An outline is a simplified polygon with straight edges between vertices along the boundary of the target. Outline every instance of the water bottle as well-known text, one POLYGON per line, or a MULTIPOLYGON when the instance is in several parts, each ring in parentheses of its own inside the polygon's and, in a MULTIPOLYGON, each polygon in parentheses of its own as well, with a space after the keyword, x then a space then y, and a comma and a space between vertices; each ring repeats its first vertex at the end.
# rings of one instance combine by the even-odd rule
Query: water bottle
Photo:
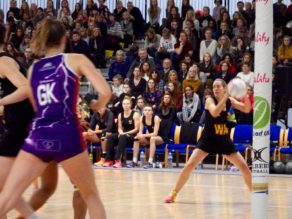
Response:
POLYGON ((143 151, 140 153, 140 158, 142 168, 143 167, 145 163, 145 155, 143 151))
POLYGON ((173 168, 173 157, 171 152, 169 152, 168 157, 168 168, 173 168))

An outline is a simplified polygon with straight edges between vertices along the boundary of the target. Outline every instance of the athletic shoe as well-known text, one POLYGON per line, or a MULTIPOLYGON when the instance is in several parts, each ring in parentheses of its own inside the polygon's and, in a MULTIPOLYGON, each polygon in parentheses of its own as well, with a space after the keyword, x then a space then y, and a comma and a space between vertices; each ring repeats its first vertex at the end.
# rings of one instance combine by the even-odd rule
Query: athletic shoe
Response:
POLYGON ((105 167, 109 167, 113 165, 113 161, 107 160, 106 160, 102 166, 105 167))
POLYGON ((177 193, 174 191, 172 191, 164 200, 165 203, 171 203, 175 202, 175 200, 177 193))
POLYGON ((142 167, 145 169, 149 169, 154 167, 153 164, 153 163, 148 162, 142 167))
POLYGON ((115 160, 115 164, 112 166, 115 168, 121 168, 122 166, 122 164, 120 160, 115 160))
POLYGON ((133 161, 131 162, 128 164, 127 163, 127 168, 132 168, 139 167, 139 164, 133 161))
POLYGON ((105 162, 105 158, 101 158, 99 161, 94 164, 94 165, 99 166, 103 166, 103 165, 105 162))

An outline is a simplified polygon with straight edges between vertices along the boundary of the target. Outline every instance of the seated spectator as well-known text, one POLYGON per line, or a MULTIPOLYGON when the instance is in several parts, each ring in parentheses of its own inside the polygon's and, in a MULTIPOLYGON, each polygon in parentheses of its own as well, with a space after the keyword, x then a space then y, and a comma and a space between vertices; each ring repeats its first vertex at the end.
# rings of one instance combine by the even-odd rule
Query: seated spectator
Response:
POLYGON ((148 25, 148 26, 152 28, 156 31, 158 31, 159 27, 161 11, 161 9, 158 5, 158 4, 157 0, 151 0, 150 2, 150 6, 147 10, 149 20, 148 25))
POLYGON ((285 64, 292 62, 292 47, 291 43, 290 36, 286 35, 283 37, 283 41, 282 44, 278 49, 278 58, 280 62, 280 63, 285 64))
POLYGON ((114 12, 117 21, 120 22, 121 22, 121 21, 123 17, 123 13, 128 10, 123 6, 123 2, 120 0, 118 0, 116 3, 116 9, 115 7, 113 14, 114 12))
POLYGON ((132 109, 132 103, 131 98, 125 97, 122 103, 123 110, 118 117, 118 133, 112 135, 108 137, 107 151, 105 163, 104 162, 103 167, 108 167, 113 166, 114 168, 118 168, 122 167, 122 157, 125 150, 127 146, 133 145, 135 137, 139 130, 140 125, 139 123, 140 115, 132 109), (117 148, 116 153, 114 149, 117 144, 117 148))
POLYGON ((29 69, 29 67, 33 64, 34 60, 32 56, 32 52, 30 48, 28 47, 27 47, 24 52, 24 55, 23 56, 19 58, 19 60, 25 69, 29 69))
POLYGON ((253 59, 251 53, 247 52, 245 52, 243 56, 243 58, 241 62, 237 65, 237 72, 241 71, 242 67, 242 66, 244 63, 248 64, 251 68, 252 72, 254 68, 254 66, 253 59))
POLYGON ((98 14, 104 17, 106 17, 106 13, 107 14, 109 13, 109 9, 108 8, 105 4, 105 1, 107 0, 98 0, 99 6, 98 4, 97 12, 98 14))
POLYGON ((72 42, 71 44, 72 52, 82 54, 90 58, 90 49, 88 45, 85 41, 81 39, 80 34, 79 32, 75 31, 73 31, 72 36, 72 42))
POLYGON ((125 83, 124 85, 123 83, 123 93, 118 97, 120 98, 118 98, 113 101, 113 106, 112 110, 115 116, 115 117, 119 115, 118 114, 122 112, 123 108, 122 110, 122 102, 125 97, 128 97, 133 100, 131 101, 134 103, 136 99, 132 94, 131 89, 129 85, 130 84, 125 83))
POLYGON ((122 50, 118 50, 116 53, 115 59, 111 64, 109 68, 109 70, 108 75, 110 80, 113 80, 113 77, 118 74, 122 76, 123 79, 126 78, 129 67, 129 65, 126 61, 125 59, 125 55, 123 51, 122 50))
MULTIPOLYGON (((97 28, 95 27, 91 30, 87 31, 86 28, 82 27, 81 27, 79 31, 80 35, 80 39, 81 39, 87 43, 88 46, 89 44, 90 39, 94 37, 93 34, 94 31, 97 31, 93 29, 97 28)), ((99 30, 100 32, 100 29, 99 30)))
POLYGON ((210 14, 210 8, 206 6, 204 7, 203 8, 203 16, 200 18, 199 23, 200 21, 200 26, 202 29, 207 28, 210 21, 212 20, 216 22, 212 16, 210 14))
POLYGON ((202 40, 200 44, 200 61, 202 62, 204 54, 207 52, 210 53, 211 56, 214 62, 216 60, 216 56, 217 41, 213 39, 212 38, 212 30, 208 28, 207 28, 204 33, 205 39, 206 40, 202 40))
POLYGON ((211 82, 210 85, 212 85, 212 81, 213 81, 215 65, 214 66, 213 60, 210 53, 206 52, 203 56, 203 60, 200 64, 200 71, 204 73, 206 78, 211 82))
POLYGON ((37 24, 45 18, 45 14, 44 13, 43 8, 39 7, 38 9, 37 7, 37 12, 35 16, 32 16, 32 22, 34 27, 36 27, 37 24))
POLYGON ((161 37, 158 33, 157 35, 155 31, 153 28, 149 28, 145 34, 145 43, 144 47, 146 48, 149 55, 153 57, 155 56, 155 54, 159 48, 160 46, 160 41, 161 37))
POLYGON ((93 30, 93 34, 89 41, 90 53, 91 60, 92 60, 96 67, 103 68, 104 68, 106 64, 105 61, 105 48, 106 40, 101 34, 101 32, 99 28, 94 28, 93 30))
POLYGON ((133 24, 130 18, 130 15, 128 11, 124 11, 126 12, 123 12, 122 20, 120 22, 122 30, 124 36, 125 48, 129 48, 127 47, 133 42, 134 36, 133 24))
POLYGON ((186 122, 198 122, 200 118, 200 111, 201 105, 199 96, 196 94, 191 86, 186 86, 184 92, 183 98, 183 102, 182 111, 177 113, 177 116, 181 125, 183 123, 186 122))
POLYGON ((242 72, 240 72, 235 76, 241 78, 242 80, 246 82, 246 84, 251 86, 252 88, 254 85, 254 72, 251 72, 251 69, 249 64, 245 63, 242 66, 242 72))
POLYGON ((182 89, 181 84, 181 83, 178 78, 177 72, 175 70, 171 70, 168 75, 167 84, 170 83, 171 83, 175 84, 178 90, 181 90, 182 89))
POLYGON ((122 83, 123 81, 122 75, 118 74, 116 75, 112 78, 113 82, 111 85, 112 93, 113 97, 112 99, 114 100, 118 99, 123 92, 123 88, 124 88, 122 83))
MULTIPOLYGON (((75 5, 75 7, 73 13, 71 15, 74 21, 76 20, 78 16, 82 11, 82 6, 78 1, 75 5)), ((54 6, 52 3, 52 7, 54 7, 54 6)), ((53 3, 53 1, 49 1, 52 2, 53 3)), ((45 10, 46 12, 46 9, 45 10)))
POLYGON ((167 93, 165 93, 161 99, 161 102, 157 110, 157 115, 163 120, 167 120, 173 122, 176 120, 176 114, 175 105, 173 103, 171 95, 167 93))
POLYGON ((16 30, 17 31, 13 34, 12 35, 10 39, 10 41, 17 50, 19 49, 20 45, 23 41, 24 35, 22 27, 17 27, 16 30))
POLYGON ((182 88, 184 91, 187 86, 191 86, 193 89, 195 93, 201 93, 202 91, 203 85, 202 87, 202 82, 199 78, 200 70, 198 64, 192 65, 189 69, 187 76, 185 80, 183 80, 182 88))
POLYGON ((230 53, 231 51, 231 42, 228 36, 224 35, 223 35, 219 37, 217 47, 217 55, 218 59, 216 60, 222 60, 223 56, 227 53, 230 53))
POLYGON ((28 49, 30 45, 30 41, 31 37, 28 35, 25 35, 22 42, 19 47, 19 52, 21 56, 24 55, 25 50, 27 47, 28 49))
POLYGON ((171 34, 169 29, 165 27, 162 31, 162 36, 160 39, 160 45, 158 50, 156 54, 155 55, 155 62, 159 65, 161 65, 161 60, 163 60, 166 58, 170 58, 170 55, 173 51, 174 53, 174 45, 176 44, 176 40, 175 36, 171 34))
POLYGON ((237 60, 237 63, 241 62, 243 57, 243 54, 248 51, 247 48, 247 47, 243 38, 239 37, 237 37, 236 40, 236 44, 232 49, 232 54, 235 60, 237 60))
MULTIPOLYGON (((248 99, 250 102, 250 111, 249 113, 245 113, 240 111, 235 111, 236 118, 237 124, 253 124, 253 119, 254 101, 254 96, 253 87, 249 85, 247 85, 247 93, 248 99)), ((240 101, 240 102, 244 102, 245 100, 244 96, 240 101)))
POLYGON ((155 70, 153 70, 150 75, 150 79, 153 79, 154 80, 156 85, 156 89, 160 91, 162 94, 164 91, 164 79, 163 81, 160 77, 160 74, 155 70))
POLYGON ((147 61, 143 62, 140 66, 140 71, 143 78, 147 81, 149 80, 150 74, 153 70, 152 70, 149 62, 147 61))
POLYGON ((154 79, 149 79, 147 83, 146 92, 143 93, 143 97, 146 102, 154 109, 156 109, 158 106, 160 102, 161 96, 161 92, 156 88, 156 84, 154 79))
POLYGON ((192 43, 193 50, 193 54, 192 59, 196 61, 199 61, 199 47, 200 45, 199 32, 195 29, 193 21, 189 20, 187 20, 186 23, 186 27, 184 29, 185 33, 186 32, 188 40, 192 43))
POLYGON ((178 76, 179 77, 179 81, 181 82, 186 78, 189 67, 188 61, 187 63, 185 60, 182 60, 180 63, 180 68, 178 76))
POLYGON ((155 69, 155 64, 153 59, 150 55, 149 57, 147 50, 145 48, 141 48, 140 50, 139 48, 138 57, 131 63, 131 67, 129 69, 127 76, 127 78, 130 78, 133 72, 134 67, 139 66, 140 68, 140 66, 143 62, 148 61, 152 69, 155 69))
POLYGON ((188 10, 186 14, 186 16, 183 22, 183 25, 182 26, 184 30, 187 26, 188 28, 187 23, 189 21, 191 21, 193 24, 193 26, 199 33, 200 29, 200 25, 199 20, 197 20, 195 15, 194 10, 188 10))
POLYGON ((232 73, 231 74, 229 70, 230 64, 228 62, 224 61, 223 60, 220 64, 220 71, 214 74, 214 80, 219 78, 224 80, 227 84, 233 79, 234 75, 232 73))
POLYGON ((124 37, 120 23, 115 20, 115 16, 114 14, 110 14, 109 17, 109 19, 107 23, 107 35, 108 33, 107 40, 107 44, 106 48, 109 49, 116 51, 116 50, 121 49, 120 45, 119 44, 124 38, 124 37))
POLYGON ((105 108, 100 108, 98 111, 93 114, 90 121, 89 128, 86 132, 83 132, 83 136, 85 140, 89 143, 94 143, 101 142, 102 153, 100 161, 95 164, 99 165, 103 165, 105 161, 106 154, 107 148, 107 138, 111 135, 117 131, 115 129, 114 118, 113 114, 109 109, 105 108))
POLYGON ((165 93, 166 93, 171 95, 172 103, 174 104, 176 111, 180 111, 182 107, 182 99, 183 99, 181 90, 179 89, 178 88, 177 83, 176 83, 171 82, 167 83, 167 88, 166 86, 165 93))
POLYGON ((19 54, 16 48, 14 47, 13 43, 9 42, 8 42, 5 47, 4 50, 5 51, 11 56, 15 58, 16 59, 18 58, 19 54))
MULTIPOLYGON (((220 36, 225 35, 226 37, 227 35, 229 39, 232 39, 233 36, 232 33, 229 28, 228 22, 224 21, 223 20, 220 24, 220 29, 216 31, 217 32, 213 34, 215 34, 215 39, 218 40, 220 36)), ((229 13, 227 12, 226 12, 227 14, 229 13)))
POLYGON ((150 153, 148 161, 143 167, 143 168, 147 169, 155 167, 153 163, 156 149, 156 145, 160 145, 164 143, 169 143, 168 136, 165 136, 164 126, 160 126, 161 120, 158 116, 154 114, 152 107, 148 105, 147 104, 144 108, 144 114, 140 119, 140 124, 139 131, 135 138, 133 148, 133 161, 126 166, 130 168, 138 167, 138 159, 139 149, 140 145, 146 146, 150 145, 150 153), (146 127, 146 132, 144 132, 144 131, 146 127))
POLYGON ((222 58, 222 59, 219 64, 215 67, 215 72, 220 72, 221 64, 222 61, 224 61, 228 63, 229 65, 229 69, 230 73, 231 73, 235 76, 237 72, 236 63, 234 63, 232 56, 230 53, 225 53, 222 58))
POLYGON ((133 76, 129 81, 129 85, 131 89, 132 93, 133 96, 136 97, 136 98, 144 93, 146 89, 146 85, 147 83, 145 79, 143 78, 142 77, 139 67, 135 67, 133 72, 133 76))
POLYGON ((137 98, 136 104, 134 108, 134 111, 138 112, 142 117, 143 113, 143 112, 145 104, 146 104, 144 98, 141 96, 137 98))
MULTIPOLYGON (((170 29, 171 34, 177 38, 175 39, 178 39, 180 35, 181 30, 182 32, 180 18, 178 19, 170 19, 171 23, 170 21, 170 26, 167 25, 166 27, 170 29)), ((174 10, 173 8, 172 10, 174 10)))
POLYGON ((133 26, 135 38, 138 39, 144 36, 144 32, 143 28, 144 26, 144 22, 145 22, 142 14, 139 8, 134 6, 133 3, 134 2, 128 1, 127 6, 128 12, 129 12, 131 16, 131 20, 133 21, 133 26))
POLYGON ((172 63, 174 64, 174 68, 178 70, 179 69, 179 65, 178 67, 180 61, 184 59, 182 58, 187 54, 189 54, 191 57, 193 54, 193 50, 192 43, 187 39, 187 35, 185 31, 181 31, 180 36, 178 41, 175 45, 175 53, 172 54, 172 63))

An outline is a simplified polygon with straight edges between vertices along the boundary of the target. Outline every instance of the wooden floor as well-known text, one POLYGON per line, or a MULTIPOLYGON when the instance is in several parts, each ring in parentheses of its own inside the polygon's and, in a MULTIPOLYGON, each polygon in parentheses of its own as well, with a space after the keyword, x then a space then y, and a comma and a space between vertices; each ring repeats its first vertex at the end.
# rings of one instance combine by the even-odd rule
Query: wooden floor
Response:
MULTIPOLYGON (((244 185, 240 175, 226 172, 195 171, 179 195, 175 204, 164 204, 163 199, 169 192, 173 186, 178 174, 179 169, 171 172, 158 169, 153 171, 121 169, 95 169, 96 178, 98 187, 107 212, 108 219, 166 219, 170 218, 179 219, 218 219, 244 219, 251 218, 250 195, 244 185)), ((292 177, 276 176, 270 177, 269 210, 269 218, 282 219, 292 218, 292 177)), ((58 188, 54 195, 38 213, 41 219, 69 219, 73 218, 73 211, 71 206, 71 202, 73 189, 71 184, 61 167, 59 173, 60 176, 58 188)), ((8 219, 13 218, 17 215, 15 212, 10 212, 8 219)), ((24 196, 27 197, 31 194, 32 189, 30 187, 24 196)))

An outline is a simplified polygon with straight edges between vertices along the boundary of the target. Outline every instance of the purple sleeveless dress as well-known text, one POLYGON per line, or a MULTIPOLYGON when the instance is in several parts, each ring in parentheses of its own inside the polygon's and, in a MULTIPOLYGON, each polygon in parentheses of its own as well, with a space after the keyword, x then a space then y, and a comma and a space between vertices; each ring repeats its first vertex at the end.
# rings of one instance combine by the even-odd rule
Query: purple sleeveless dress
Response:
POLYGON ((31 130, 28 137, 26 139, 22 150, 33 154, 45 162, 55 161, 60 162, 72 157, 83 152, 86 148, 81 131, 78 118, 76 113, 79 81, 79 77, 74 73, 69 68, 66 64, 66 54, 60 54, 58 55, 44 58, 34 64, 30 81, 34 98, 36 103, 37 110, 35 119, 33 121, 31 130))

